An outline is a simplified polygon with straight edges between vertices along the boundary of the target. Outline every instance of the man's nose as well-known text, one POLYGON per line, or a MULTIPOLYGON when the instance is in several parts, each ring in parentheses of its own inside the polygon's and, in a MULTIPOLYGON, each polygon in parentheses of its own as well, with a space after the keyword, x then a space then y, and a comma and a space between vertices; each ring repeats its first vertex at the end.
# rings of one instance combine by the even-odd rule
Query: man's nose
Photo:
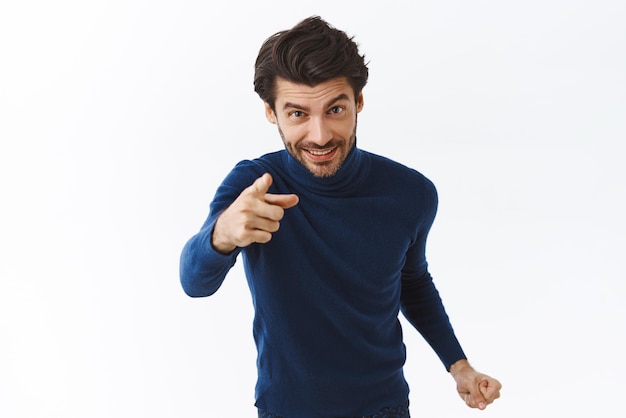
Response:
POLYGON ((312 118, 309 133, 309 141, 316 144, 321 147, 322 147, 332 140, 332 135, 327 122, 322 119, 324 118, 312 118))

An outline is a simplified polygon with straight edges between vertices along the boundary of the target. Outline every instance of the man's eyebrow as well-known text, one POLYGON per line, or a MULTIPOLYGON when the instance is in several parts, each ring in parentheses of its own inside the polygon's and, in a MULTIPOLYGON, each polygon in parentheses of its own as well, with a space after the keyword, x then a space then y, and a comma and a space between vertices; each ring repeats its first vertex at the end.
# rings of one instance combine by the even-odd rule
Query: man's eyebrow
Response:
MULTIPOLYGON (((294 103, 290 102, 286 102, 283 106, 283 110, 288 109, 288 108, 295 109, 307 112, 309 109, 308 107, 304 106, 294 103)), ((341 94, 340 94, 336 97, 328 101, 326 105, 324 106, 327 108, 331 106, 335 103, 342 100, 349 100, 349 96, 347 94, 343 93, 341 94)))
POLYGON ((331 106, 337 102, 343 100, 349 100, 349 98, 347 94, 343 93, 331 100, 326 104, 326 108, 330 107, 331 106))
POLYGON ((307 111, 309 110, 308 107, 302 106, 301 105, 289 102, 286 102, 283 106, 283 110, 288 109, 295 109, 303 111, 307 111))

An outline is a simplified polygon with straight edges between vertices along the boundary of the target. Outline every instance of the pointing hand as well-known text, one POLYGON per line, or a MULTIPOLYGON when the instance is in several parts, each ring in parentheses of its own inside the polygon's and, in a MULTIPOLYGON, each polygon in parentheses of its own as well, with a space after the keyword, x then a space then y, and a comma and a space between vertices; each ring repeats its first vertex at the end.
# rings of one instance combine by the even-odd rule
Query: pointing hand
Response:
POLYGON ((229 253, 237 247, 245 247, 253 243, 266 243, 270 241, 273 234, 279 229, 280 223, 284 215, 284 210, 295 206, 299 199, 295 194, 269 194, 268 190, 272 183, 272 176, 267 173, 260 177, 250 186, 242 191, 238 197, 219 217, 214 227, 212 238, 212 244, 217 251, 224 253, 229 253))

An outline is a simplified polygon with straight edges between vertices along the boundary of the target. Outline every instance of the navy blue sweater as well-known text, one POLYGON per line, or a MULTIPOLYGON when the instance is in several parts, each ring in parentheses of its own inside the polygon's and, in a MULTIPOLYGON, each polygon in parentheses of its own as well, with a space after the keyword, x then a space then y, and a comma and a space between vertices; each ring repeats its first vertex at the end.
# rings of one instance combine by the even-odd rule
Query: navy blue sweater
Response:
POLYGON ((181 282, 186 294, 195 297, 208 296, 216 292, 241 252, 255 310, 253 332, 258 352, 258 380, 256 390, 256 406, 282 416, 305 418, 370 415, 384 407, 402 404, 408 397, 408 386, 403 375, 405 352, 398 316, 400 309, 437 353, 446 368, 465 356, 457 340, 428 270, 425 254, 426 238, 436 213, 437 197, 435 186, 420 173, 391 160, 354 148, 337 174, 328 178, 317 178, 284 150, 239 163, 226 178, 215 194, 208 218, 200 231, 187 242, 181 255, 181 282), (293 193, 299 196, 299 204, 286 210, 280 228, 267 244, 254 244, 224 256, 211 246, 211 235, 216 218, 246 188, 266 171, 274 177, 269 193, 293 193))

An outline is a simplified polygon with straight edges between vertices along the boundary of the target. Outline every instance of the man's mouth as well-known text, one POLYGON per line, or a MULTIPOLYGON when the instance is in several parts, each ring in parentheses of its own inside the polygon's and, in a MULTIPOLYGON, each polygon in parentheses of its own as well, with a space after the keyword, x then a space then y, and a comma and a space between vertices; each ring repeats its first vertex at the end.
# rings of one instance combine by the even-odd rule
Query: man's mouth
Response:
POLYGON ((320 156, 328 154, 334 150, 334 147, 333 149, 323 150, 308 150, 306 151, 310 153, 313 155, 320 156))
POLYGON ((333 158, 336 152, 337 148, 336 146, 328 149, 304 149, 303 151, 308 155, 310 159, 316 162, 322 162, 327 161, 333 158))

